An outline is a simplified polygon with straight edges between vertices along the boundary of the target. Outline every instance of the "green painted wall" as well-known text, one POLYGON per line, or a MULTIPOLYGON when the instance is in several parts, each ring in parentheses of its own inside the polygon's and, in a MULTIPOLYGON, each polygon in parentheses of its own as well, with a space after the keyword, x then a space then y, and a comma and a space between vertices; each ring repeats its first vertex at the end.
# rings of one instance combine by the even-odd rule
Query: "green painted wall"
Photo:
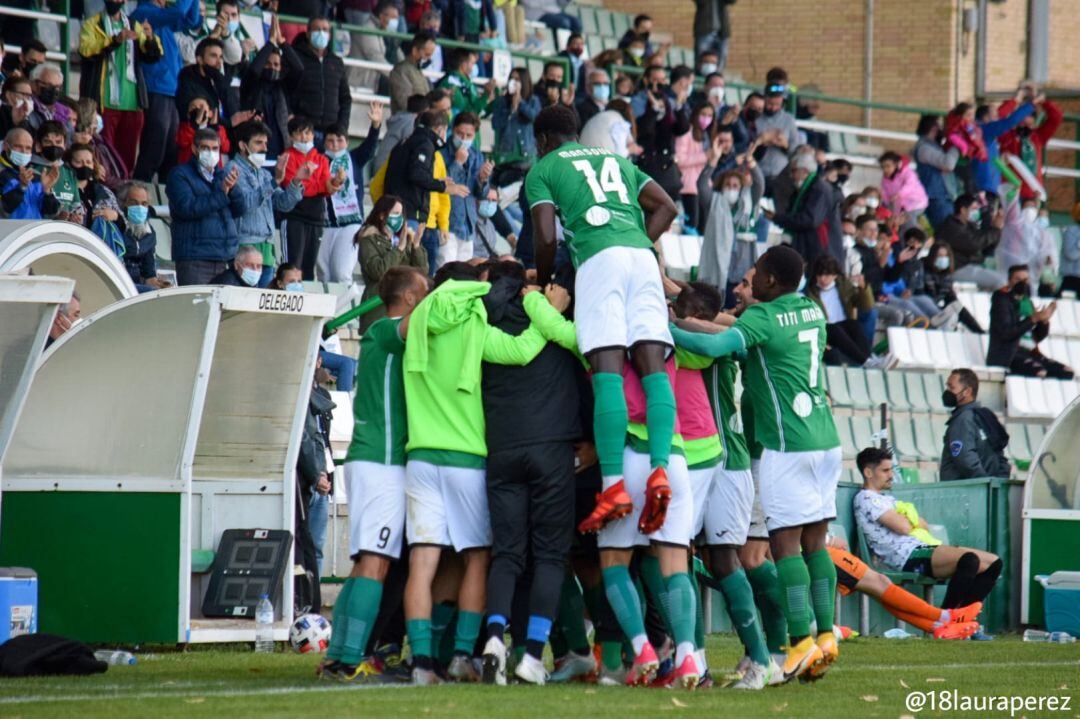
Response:
POLYGON ((88 642, 115 643, 177 642, 180 500, 179 494, 86 492, 4 492, 0 522, 0 566, 25 566, 36 570, 39 580, 39 630, 88 642))
POLYGON ((1030 575, 1023 580, 1029 582, 1029 623, 1035 626, 1044 626, 1044 589, 1033 577, 1040 574, 1050 574, 1057 570, 1075 571, 1080 570, 1080 523, 1074 520, 1032 519, 1030 535, 1030 575))

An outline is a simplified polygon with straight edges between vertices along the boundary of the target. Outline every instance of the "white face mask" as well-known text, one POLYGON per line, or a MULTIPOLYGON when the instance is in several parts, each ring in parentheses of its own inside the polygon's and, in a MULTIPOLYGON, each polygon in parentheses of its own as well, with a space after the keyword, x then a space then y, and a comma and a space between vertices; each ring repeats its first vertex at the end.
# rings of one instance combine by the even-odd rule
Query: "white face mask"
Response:
POLYGON ((935 258, 934 263, 935 268, 942 271, 945 271, 949 269, 950 263, 949 257, 943 255, 935 258))
POLYGON ((199 152, 199 162, 204 168, 209 170, 215 168, 218 164, 220 160, 220 153, 216 150, 203 150, 199 152))
POLYGON ((866 198, 866 206, 871 210, 875 209, 879 206, 880 202, 879 198, 875 196, 870 196, 866 198))
POLYGON ((729 205, 733 206, 737 204, 741 194, 740 190, 728 188, 723 191, 723 196, 729 205))
POLYGON ((517 93, 520 89, 520 81, 515 78, 510 78, 507 83, 507 93, 512 95, 517 93))
POLYGON ((842 235, 842 240, 845 247, 850 247, 854 245, 854 236, 849 234, 842 235))
POLYGON ((708 95, 709 99, 717 102, 722 105, 725 101, 725 87, 714 87, 709 90, 708 95))
POLYGON ((700 67, 700 75, 706 76, 713 73, 717 71, 719 65, 709 62, 711 63, 702 63, 700 67))
POLYGON ((863 238, 862 243, 865 247, 873 249, 877 246, 877 238, 863 238))
POLYGON ((1034 207, 1027 207, 1022 210, 1021 215, 1022 221, 1026 224, 1034 224, 1038 217, 1038 209, 1034 207))
POLYGON ((248 158, 252 165, 258 168, 261 168, 265 162, 266 158, 266 153, 250 153, 248 158))

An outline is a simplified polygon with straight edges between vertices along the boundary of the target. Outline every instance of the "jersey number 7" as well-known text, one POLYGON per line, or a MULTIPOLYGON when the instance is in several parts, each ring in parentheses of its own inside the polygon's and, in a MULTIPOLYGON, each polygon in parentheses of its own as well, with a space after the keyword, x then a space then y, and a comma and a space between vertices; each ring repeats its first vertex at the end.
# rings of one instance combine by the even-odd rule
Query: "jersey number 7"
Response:
POLYGON ((819 353, 818 349, 819 339, 819 329, 809 329, 798 332, 798 341, 801 343, 810 343, 809 387, 816 388, 818 384, 819 364, 819 353))
POLYGON ((619 165, 615 157, 610 156, 605 159, 601 168, 599 180, 593 166, 586 160, 577 160, 572 163, 574 168, 583 174, 592 192, 596 203, 603 203, 607 201, 607 192, 616 192, 620 201, 624 204, 629 204, 629 196, 621 175, 619 165))

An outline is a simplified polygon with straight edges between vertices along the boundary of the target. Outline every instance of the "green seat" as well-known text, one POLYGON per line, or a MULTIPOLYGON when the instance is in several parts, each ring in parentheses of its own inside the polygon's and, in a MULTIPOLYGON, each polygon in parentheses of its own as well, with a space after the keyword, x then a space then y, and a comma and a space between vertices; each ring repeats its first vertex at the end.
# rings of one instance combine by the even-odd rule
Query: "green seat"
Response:
POLYGON ((579 6, 579 16, 581 21, 583 32, 586 36, 598 34, 599 30, 597 20, 596 9, 588 6, 579 6))
POLYGON ((913 418, 916 442, 921 457, 932 458, 940 456, 943 438, 941 435, 935 436, 933 433, 933 427, 927 416, 913 418))
POLYGON ((632 19, 629 14, 618 12, 612 12, 611 18, 612 28, 615 38, 620 39, 631 27, 632 19))
POLYGON ((617 49, 618 45, 618 38, 606 36, 601 38, 601 43, 604 50, 617 49))
POLYGON ((884 376, 888 397, 888 401, 892 411, 906 412, 912 409, 910 402, 908 401, 906 383, 904 373, 895 371, 885 372, 884 376))
POLYGON ((604 51, 603 38, 597 35, 586 35, 586 43, 590 57, 595 57, 604 51))
POLYGON ((851 397, 848 391, 844 368, 837 366, 825 366, 826 388, 834 406, 847 407, 853 406, 851 397))
POLYGON ((861 370, 865 373, 868 392, 871 405, 876 411, 882 403, 888 406, 891 404, 885 378, 885 371, 878 369, 861 370))
POLYGON ((846 416, 834 417, 841 444, 842 454, 843 459, 849 460, 854 458, 858 452, 855 442, 850 422, 854 418, 846 416))
POLYGON ((871 418, 862 416, 850 417, 851 422, 852 434, 856 449, 855 454, 862 450, 876 445, 873 438, 874 429, 871 418))
POLYGON ((902 461, 916 461, 924 458, 919 449, 915 436, 911 419, 904 417, 895 417, 890 420, 892 446, 902 461))
POLYGON ((903 375, 907 398, 911 407, 912 411, 921 412, 927 412, 931 411, 931 406, 926 396, 925 388, 922 377, 922 373, 912 372, 904 372, 903 375))
POLYGON ((914 584, 926 587, 933 587, 939 582, 931 577, 926 577, 918 573, 892 570, 881 563, 877 556, 870 551, 863 532, 857 526, 856 531, 858 539, 859 553, 861 558, 876 571, 880 572, 890 579, 893 583, 898 585, 906 583, 914 584))
POLYGON ((947 427, 946 424, 948 417, 940 415, 935 415, 930 418, 930 423, 932 436, 936 439, 936 445, 939 453, 943 445, 944 439, 947 427))
POLYGON ((542 77, 543 73, 544 61, 537 59, 530 59, 528 62, 528 69, 531 77, 542 77))
POLYGON ((871 408, 873 403, 870 398, 866 377, 867 371, 860 368, 849 368, 845 369, 849 395, 851 398, 853 406, 860 409, 867 409, 871 408))
POLYGON ((946 376, 935 372, 923 373, 924 384, 927 401, 932 412, 942 412, 947 411, 941 399, 945 384, 946 376))
POLYGON ((1030 447, 1028 433, 1024 425, 1020 423, 1010 423, 1006 424, 1006 430, 1009 435, 1008 454, 1015 460, 1031 460, 1033 452, 1030 447))
POLYGON ((1037 454, 1039 450, 1046 432, 1046 426, 1042 424, 1032 423, 1027 425, 1026 424, 1028 442, 1028 446, 1030 450, 1029 458, 1033 458, 1037 454))
POLYGON ((611 37, 614 33, 612 18, 613 13, 609 10, 597 8, 596 14, 597 31, 599 35, 606 37, 611 37))

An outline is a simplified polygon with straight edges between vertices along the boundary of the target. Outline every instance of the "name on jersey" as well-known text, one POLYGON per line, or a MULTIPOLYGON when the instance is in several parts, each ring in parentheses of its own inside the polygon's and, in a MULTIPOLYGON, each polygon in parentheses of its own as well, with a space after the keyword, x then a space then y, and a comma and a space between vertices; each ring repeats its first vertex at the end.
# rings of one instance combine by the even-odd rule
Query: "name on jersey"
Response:
POLYGON ((782 312, 775 315, 777 321, 780 327, 790 327, 800 324, 807 324, 822 321, 825 319, 823 312, 816 304, 815 306, 803 308, 797 311, 792 311, 782 312))
POLYGON ((613 154, 606 150, 601 148, 582 148, 576 149, 560 151, 556 154, 561 158, 571 158, 597 156, 607 156, 613 154))
POLYGON ((303 311, 304 297, 303 293, 284 292, 268 292, 260 294, 258 309, 263 310, 297 312, 303 311))

